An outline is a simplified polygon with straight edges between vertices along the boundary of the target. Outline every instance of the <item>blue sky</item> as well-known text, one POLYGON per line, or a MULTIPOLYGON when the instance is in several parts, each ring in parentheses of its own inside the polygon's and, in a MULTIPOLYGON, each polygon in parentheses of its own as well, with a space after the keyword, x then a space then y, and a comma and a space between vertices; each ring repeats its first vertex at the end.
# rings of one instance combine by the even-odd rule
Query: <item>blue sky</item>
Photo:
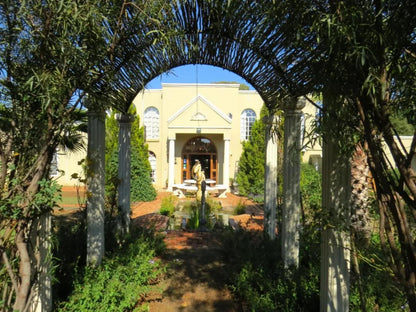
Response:
POLYGON ((186 65, 184 66, 176 67, 169 72, 157 77, 148 83, 146 87, 148 89, 161 89, 161 83, 194 83, 198 81, 198 83, 209 83, 221 81, 234 81, 245 84, 249 86, 252 91, 253 87, 242 78, 239 76, 227 70, 221 68, 208 65, 186 65))

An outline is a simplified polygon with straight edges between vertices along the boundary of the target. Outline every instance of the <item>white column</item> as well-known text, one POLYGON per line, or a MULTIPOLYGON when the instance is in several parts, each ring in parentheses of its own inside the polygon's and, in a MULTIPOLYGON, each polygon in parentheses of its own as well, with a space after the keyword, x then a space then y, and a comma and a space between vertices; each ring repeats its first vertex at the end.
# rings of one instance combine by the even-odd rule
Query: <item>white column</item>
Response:
POLYGON ((224 153, 223 172, 223 184, 226 188, 227 186, 227 192, 229 189, 229 184, 230 186, 229 177, 230 157, 230 139, 228 138, 224 138, 224 153))
POLYGON ((298 266, 299 262, 299 235, 301 210, 300 205, 300 145, 301 117, 302 114, 301 109, 305 106, 305 102, 290 97, 284 105, 284 144, 283 167, 283 205, 282 228, 282 253, 285 267, 298 266))
POLYGON ((30 235, 32 242, 31 246, 35 248, 33 251, 32 266, 34 271, 36 271, 35 278, 36 279, 33 286, 33 298, 31 301, 30 311, 43 312, 47 312, 52 310, 52 294, 51 271, 52 271, 51 264, 52 257, 51 248, 51 215, 48 211, 33 222, 31 235, 30 235))
MULTIPOLYGON (((349 309, 349 288, 350 282, 349 278, 350 260, 350 235, 349 231, 351 188, 351 171, 349 157, 340 153, 337 138, 331 134, 324 138, 323 152, 322 181, 322 207, 325 215, 329 217, 328 224, 322 229, 321 240, 320 307, 320 312, 347 312, 349 309)), ((326 101, 324 97, 324 106, 326 101)))
POLYGON ((130 208, 131 174, 131 125, 135 118, 135 116, 130 114, 116 114, 115 117, 119 124, 118 169, 118 177, 119 181, 118 188, 118 205, 120 208, 120 223, 121 228, 125 233, 129 231, 131 206, 130 208))
POLYGON ((174 171, 175 166, 174 162, 175 160, 175 139, 171 138, 169 138, 169 151, 168 174, 168 191, 173 191, 174 177, 175 169, 174 171))
POLYGON ((266 116, 263 120, 266 125, 266 141, 265 164, 264 198, 264 229, 270 239, 275 239, 276 233, 276 213, 278 189, 278 141, 277 134, 273 129, 278 125, 278 117, 273 115, 271 116, 266 116))
POLYGON ((88 193, 87 200, 87 263, 90 265, 100 265, 104 254, 104 207, 105 185, 105 116, 104 112, 100 112, 88 111, 88 138, 87 161, 87 189, 88 193))

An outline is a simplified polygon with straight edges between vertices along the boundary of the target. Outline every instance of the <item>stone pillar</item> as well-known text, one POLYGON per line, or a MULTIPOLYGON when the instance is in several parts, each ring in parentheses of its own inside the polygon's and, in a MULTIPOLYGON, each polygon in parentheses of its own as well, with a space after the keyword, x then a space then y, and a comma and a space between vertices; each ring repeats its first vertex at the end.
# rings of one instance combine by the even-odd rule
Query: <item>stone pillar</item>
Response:
POLYGON ((278 142, 277 133, 275 133, 274 129, 277 125, 278 116, 273 115, 271 116, 267 116, 262 120, 266 125, 266 141, 265 164, 264 199, 264 227, 265 233, 267 233, 270 239, 275 239, 276 233, 276 213, 278 189, 278 142))
POLYGON ((283 167, 283 205, 282 228, 282 254, 285 267, 298 266, 299 262, 299 238, 301 207, 300 206, 300 155, 301 150, 300 141, 301 121, 302 109, 305 105, 305 101, 293 98, 289 98, 283 106, 284 112, 284 144, 283 167))
POLYGON ((351 171, 348 157, 341 155, 336 139, 332 136, 324 137, 323 154, 322 179, 322 207, 325 213, 328 217, 327 224, 322 230, 321 241, 320 312, 347 312, 349 309, 349 278, 350 256, 350 237, 349 232, 351 185, 351 171))
POLYGON ((169 151, 168 174, 168 191, 173 191, 174 178, 175 168, 175 139, 171 138, 169 138, 169 151))
POLYGON ((35 273, 35 281, 33 287, 33 297, 29 311, 44 312, 52 311, 52 294, 51 271, 52 271, 51 264, 52 257, 51 248, 51 215, 49 212, 44 214, 33 222, 30 238, 31 237, 31 245, 37 249, 33 250, 32 266, 35 273))
POLYGON ((87 264, 95 266, 100 264, 104 255, 104 207, 105 185, 105 115, 104 111, 88 111, 88 138, 87 161, 87 250, 87 264))
POLYGON ((228 138, 224 138, 224 153, 223 172, 223 185, 227 187, 227 191, 229 188, 230 183, 229 180, 229 176, 230 156, 230 139, 228 138))
POLYGON ((119 137, 118 172, 118 177, 119 181, 118 188, 118 205, 120 208, 121 213, 120 218, 122 231, 126 234, 129 230, 131 207, 130 208, 131 174, 131 125, 135 118, 135 116, 130 114, 116 114, 115 117, 119 124, 119 137))

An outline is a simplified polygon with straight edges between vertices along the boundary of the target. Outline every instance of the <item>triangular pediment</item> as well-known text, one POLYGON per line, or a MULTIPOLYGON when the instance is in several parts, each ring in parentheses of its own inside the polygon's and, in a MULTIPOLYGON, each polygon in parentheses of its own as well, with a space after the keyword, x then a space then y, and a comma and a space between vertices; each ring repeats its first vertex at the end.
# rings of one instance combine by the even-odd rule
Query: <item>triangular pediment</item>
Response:
POLYGON ((198 123, 203 122, 208 123, 212 127, 219 127, 230 126, 232 121, 231 118, 220 109, 202 95, 198 95, 185 105, 183 106, 174 114, 168 119, 168 126, 173 127, 188 126, 188 127, 193 125, 193 123, 198 123))

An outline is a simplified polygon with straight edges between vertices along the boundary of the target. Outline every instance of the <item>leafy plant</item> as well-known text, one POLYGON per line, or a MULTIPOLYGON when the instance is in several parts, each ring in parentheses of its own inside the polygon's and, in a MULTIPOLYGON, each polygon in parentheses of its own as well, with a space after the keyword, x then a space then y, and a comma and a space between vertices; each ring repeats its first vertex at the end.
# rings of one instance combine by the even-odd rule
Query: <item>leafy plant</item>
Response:
POLYGON ((161 238, 153 237, 153 233, 135 232, 130 238, 129 243, 103 260, 102 266, 95 268, 88 267, 84 270, 80 270, 74 285, 74 291, 67 301, 60 303, 57 311, 118 311, 122 312, 129 311, 147 311, 148 307, 140 305, 141 297, 145 295, 151 285, 157 281, 163 269, 159 261, 155 259, 155 255, 164 247, 161 238))
POLYGON ((171 217, 170 216, 174 213, 176 205, 176 200, 175 196, 171 195, 166 197, 165 196, 162 200, 161 205, 160 211, 159 209, 160 214, 171 217))
POLYGON ((240 200, 237 204, 237 205, 233 210, 233 214, 236 215, 244 214, 245 212, 245 207, 244 203, 240 200))

